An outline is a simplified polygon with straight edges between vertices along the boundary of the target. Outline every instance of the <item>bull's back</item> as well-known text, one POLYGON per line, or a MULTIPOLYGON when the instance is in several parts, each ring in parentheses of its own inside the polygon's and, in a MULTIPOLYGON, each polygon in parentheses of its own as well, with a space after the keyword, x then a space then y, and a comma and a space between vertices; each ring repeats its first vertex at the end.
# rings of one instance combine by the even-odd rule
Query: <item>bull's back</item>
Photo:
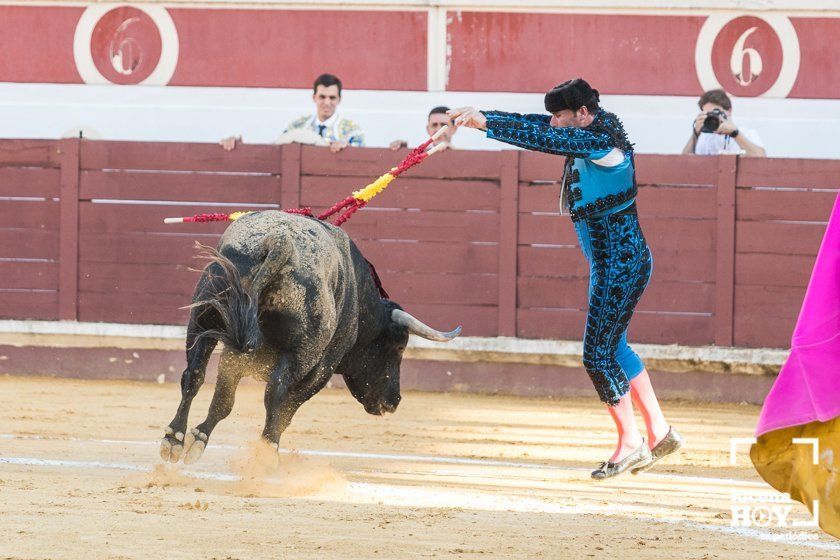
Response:
POLYGON ((220 241, 220 252, 236 263, 245 283, 257 283, 253 286, 260 294, 260 313, 266 320, 266 327, 275 332, 266 334, 282 347, 302 347, 313 343, 320 346, 314 339, 330 337, 337 324, 355 283, 350 254, 350 241, 345 233, 331 225, 314 219, 278 211, 264 211, 247 215, 235 221, 225 232, 220 241))
POLYGON ((279 242, 289 245, 291 249, 302 250, 306 252, 325 252, 333 251, 348 243, 347 235, 339 229, 314 219, 294 214, 273 210, 250 213, 233 222, 225 231, 220 240, 219 251, 233 251, 256 260, 262 260, 265 256, 268 242, 279 242))

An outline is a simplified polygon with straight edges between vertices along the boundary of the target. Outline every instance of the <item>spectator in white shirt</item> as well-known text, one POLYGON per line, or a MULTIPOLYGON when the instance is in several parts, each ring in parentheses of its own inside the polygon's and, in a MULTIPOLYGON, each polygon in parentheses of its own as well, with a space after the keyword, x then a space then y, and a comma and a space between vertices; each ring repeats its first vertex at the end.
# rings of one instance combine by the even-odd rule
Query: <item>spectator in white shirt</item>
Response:
POLYGON ((695 119, 690 137, 682 152, 683 154, 712 155, 729 153, 757 157, 766 157, 766 153, 761 140, 756 131, 743 127, 737 126, 732 119, 732 105, 729 96, 721 89, 706 91, 700 98, 698 102, 701 112, 695 119))
MULTIPOLYGON (((349 146, 364 147, 364 136, 362 130, 354 121, 343 117, 336 111, 341 101, 342 84, 339 78, 330 74, 322 74, 314 81, 312 98, 315 105, 315 112, 298 118, 291 122, 276 143, 282 144, 293 142, 329 146, 332 152, 338 152, 349 146)), ((241 142, 241 137, 230 137, 219 142, 225 150, 233 150, 237 142, 241 142)))

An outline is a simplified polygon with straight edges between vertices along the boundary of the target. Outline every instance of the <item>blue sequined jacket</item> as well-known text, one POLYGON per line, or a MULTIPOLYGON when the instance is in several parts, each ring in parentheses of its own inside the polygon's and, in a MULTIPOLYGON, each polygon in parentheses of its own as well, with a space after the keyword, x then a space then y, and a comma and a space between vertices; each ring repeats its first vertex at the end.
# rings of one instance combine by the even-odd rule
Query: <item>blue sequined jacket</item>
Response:
POLYGON ((620 121, 614 114, 599 109, 591 125, 584 128, 555 128, 550 125, 551 116, 542 114, 523 114, 494 111, 482 111, 487 120, 487 137, 527 149, 566 156, 561 196, 565 200, 573 222, 626 207, 635 198, 637 191, 632 147, 620 121))

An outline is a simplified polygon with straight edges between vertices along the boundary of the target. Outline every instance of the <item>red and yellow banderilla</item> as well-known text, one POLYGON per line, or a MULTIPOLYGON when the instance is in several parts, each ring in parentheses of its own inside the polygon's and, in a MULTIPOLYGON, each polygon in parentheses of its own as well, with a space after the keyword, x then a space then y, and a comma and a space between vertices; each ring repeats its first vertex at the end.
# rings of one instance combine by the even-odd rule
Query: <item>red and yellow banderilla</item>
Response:
MULTIPOLYGON (((425 150, 443 135, 448 126, 442 126, 434 135, 411 151, 401 163, 366 186, 339 202, 323 213, 316 217, 320 220, 325 220, 337 213, 343 211, 335 221, 333 225, 340 226, 378 194, 387 188, 394 179, 407 170, 423 161, 428 157, 446 148, 446 143, 437 144, 428 151, 425 150)), ((252 212, 244 211, 229 213, 210 213, 184 217, 165 218, 164 223, 210 222, 221 221, 233 221, 252 212)), ((312 213, 311 208, 300 208, 298 209, 286 209, 285 212, 305 215, 315 217, 312 213)))

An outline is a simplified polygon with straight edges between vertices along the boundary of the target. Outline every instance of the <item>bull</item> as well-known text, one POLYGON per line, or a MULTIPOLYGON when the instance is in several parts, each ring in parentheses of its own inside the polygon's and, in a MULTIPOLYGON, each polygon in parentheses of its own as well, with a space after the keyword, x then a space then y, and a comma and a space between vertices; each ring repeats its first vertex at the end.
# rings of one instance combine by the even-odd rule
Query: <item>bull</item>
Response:
POLYGON ((264 211, 246 215, 227 227, 216 250, 205 247, 209 261, 196 284, 186 336, 186 366, 181 379, 181 401, 161 443, 160 452, 163 461, 193 463, 200 458, 216 425, 231 413, 238 383, 246 374, 266 382, 264 401, 266 415, 262 438, 275 447, 299 407, 323 388, 335 373, 341 374, 348 389, 369 414, 394 413, 400 401, 400 364, 410 333, 435 341, 448 342, 460 334, 460 327, 448 333, 435 330, 403 310, 397 303, 381 297, 370 267, 354 242, 340 229, 320 220, 278 211, 264 211), (224 343, 215 390, 206 419, 187 433, 189 407, 204 381, 207 363, 218 341, 224 343))

